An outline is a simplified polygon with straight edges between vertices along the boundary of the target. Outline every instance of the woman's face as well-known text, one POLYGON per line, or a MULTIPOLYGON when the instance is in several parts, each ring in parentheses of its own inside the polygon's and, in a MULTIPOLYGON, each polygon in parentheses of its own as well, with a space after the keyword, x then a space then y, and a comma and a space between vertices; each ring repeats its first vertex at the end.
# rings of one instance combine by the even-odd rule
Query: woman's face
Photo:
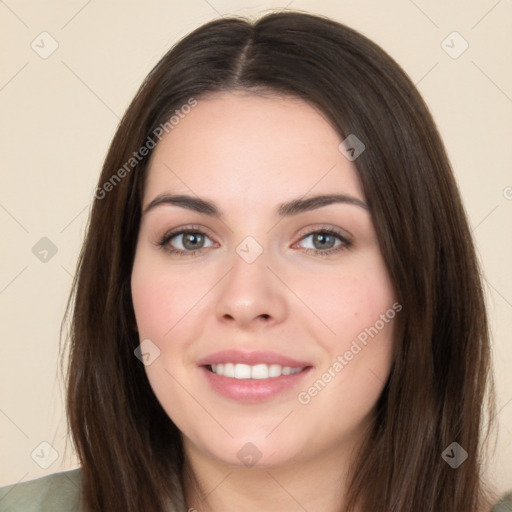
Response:
POLYGON ((187 453, 235 465, 275 466, 317 459, 349 449, 362 436, 392 366, 393 318, 401 308, 395 300, 354 163, 339 148, 341 138, 317 110, 298 99, 225 92, 198 101, 160 141, 152 155, 143 201, 143 212, 131 282, 132 294, 145 369, 155 395, 171 419, 183 433, 187 453))

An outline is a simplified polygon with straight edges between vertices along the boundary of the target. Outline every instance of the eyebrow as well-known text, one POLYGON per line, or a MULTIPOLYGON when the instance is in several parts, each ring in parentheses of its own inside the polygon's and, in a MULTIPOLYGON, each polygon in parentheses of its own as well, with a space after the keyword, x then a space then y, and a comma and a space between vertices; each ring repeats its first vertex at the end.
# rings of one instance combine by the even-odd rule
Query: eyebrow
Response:
MULTIPOLYGON (((299 198, 280 204, 276 213, 281 217, 294 215, 313 210, 336 203, 342 203, 356 206, 369 211, 369 206, 364 202, 354 197, 344 194, 322 194, 303 198, 299 198)), ((143 210, 142 215, 145 214, 159 206, 168 204, 177 206, 213 217, 220 218, 223 216, 223 212, 218 208, 214 202, 204 199, 183 194, 175 195, 167 193, 163 193, 156 196, 143 210)))

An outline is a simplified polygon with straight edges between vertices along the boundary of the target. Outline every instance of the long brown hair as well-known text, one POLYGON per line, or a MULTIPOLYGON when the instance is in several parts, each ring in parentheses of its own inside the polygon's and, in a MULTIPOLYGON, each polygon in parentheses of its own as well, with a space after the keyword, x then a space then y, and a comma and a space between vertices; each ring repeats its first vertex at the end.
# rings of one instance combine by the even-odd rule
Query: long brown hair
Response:
POLYGON ((354 133, 367 147, 355 162, 367 198, 383 256, 403 310, 400 316, 394 364, 376 408, 376 422, 352 469, 346 510, 400 512, 476 512, 482 510, 489 497, 482 473, 484 446, 493 423, 495 408, 489 337, 481 274, 464 208, 442 143, 433 119, 411 80, 390 56, 360 33, 325 17, 292 11, 269 14, 253 22, 233 16, 204 24, 175 45, 150 72, 126 112, 111 143, 98 184, 65 318, 72 310, 67 378, 67 411, 72 437, 83 471, 83 492, 89 511, 164 511, 168 499, 174 499, 183 464, 181 433, 158 403, 135 351, 139 341, 131 297, 130 280, 140 220, 145 175, 151 151, 141 159, 138 152, 183 104, 215 91, 241 89, 298 96, 323 111, 343 139, 354 133), (441 455, 455 442, 467 452, 468 458, 455 469, 441 455), (488 435, 484 436, 484 412, 488 411, 488 435))

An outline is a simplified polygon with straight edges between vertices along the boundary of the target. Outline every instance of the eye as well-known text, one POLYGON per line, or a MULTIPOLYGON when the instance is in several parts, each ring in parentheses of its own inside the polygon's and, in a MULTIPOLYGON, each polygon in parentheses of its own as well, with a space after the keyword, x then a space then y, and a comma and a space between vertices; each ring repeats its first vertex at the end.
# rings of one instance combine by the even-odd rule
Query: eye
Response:
MULTIPOLYGON (((171 254, 182 256, 193 256, 205 249, 216 246, 211 239, 200 227, 191 226, 165 233, 157 243, 157 245, 166 251, 171 254)), ((341 233, 331 228, 321 228, 307 233, 301 237, 300 241, 296 245, 304 244, 302 246, 306 253, 321 256, 327 256, 348 249, 352 246, 352 242, 345 236, 341 233)))
POLYGON ((319 230, 311 231, 301 238, 301 242, 309 240, 309 247, 304 247, 307 253, 311 253, 317 255, 324 255, 324 256, 336 253, 349 248, 352 246, 352 242, 339 232, 330 228, 328 229, 324 228, 319 230))
POLYGON ((205 232, 198 228, 190 227, 166 233, 160 240, 157 245, 169 252, 169 253, 187 256, 195 255, 197 252, 214 245, 210 238, 205 232), (205 242, 210 241, 209 245, 205 242))

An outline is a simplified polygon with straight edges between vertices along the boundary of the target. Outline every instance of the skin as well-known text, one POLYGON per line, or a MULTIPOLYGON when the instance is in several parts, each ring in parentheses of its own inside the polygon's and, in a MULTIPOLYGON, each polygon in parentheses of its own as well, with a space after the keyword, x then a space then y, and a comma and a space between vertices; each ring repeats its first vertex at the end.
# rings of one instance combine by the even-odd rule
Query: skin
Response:
MULTIPOLYGON (((201 499, 188 476, 184 479, 186 506, 202 511, 267 510, 342 510, 348 467, 373 418, 373 410, 392 367, 394 320, 390 320, 307 405, 296 398, 326 372, 365 328, 371 327, 395 302, 394 292, 378 244, 369 210, 352 204, 337 203, 285 218, 275 214, 277 206, 288 200, 330 193, 345 194, 366 202, 355 166, 337 149, 342 140, 321 112, 299 99, 240 92, 219 92, 203 99, 158 143, 151 158, 143 200, 143 209, 161 192, 186 194, 214 201, 223 213, 221 220, 171 204, 160 205, 143 214, 131 280, 133 303, 141 341, 149 338, 160 351, 159 356, 145 368, 152 388, 161 405, 182 432, 186 459, 186 473, 194 476, 205 499, 201 499), (196 361, 216 351, 232 348, 269 350, 309 362, 314 368, 297 386, 261 403, 242 403, 222 397, 209 387, 196 361), (173 255, 156 244, 169 229, 198 225, 207 236, 194 256, 173 255), (322 247, 310 233, 325 227, 338 230, 352 241, 352 246, 327 256, 313 254, 310 249, 339 246, 340 238, 322 247), (235 250, 250 235, 264 251, 250 264, 235 250), (262 455, 256 465, 247 468, 236 454, 250 441, 262 455)), ((176 236, 167 246, 185 250, 183 236, 176 236)))

